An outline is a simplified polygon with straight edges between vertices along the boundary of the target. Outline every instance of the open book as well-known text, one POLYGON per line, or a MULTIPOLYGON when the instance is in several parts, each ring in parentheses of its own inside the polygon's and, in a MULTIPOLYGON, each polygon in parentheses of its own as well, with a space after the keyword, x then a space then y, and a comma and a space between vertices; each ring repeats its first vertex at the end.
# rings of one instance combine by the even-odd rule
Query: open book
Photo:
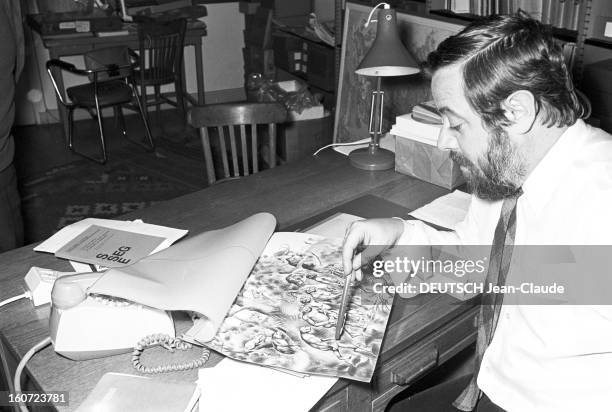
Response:
POLYGON ((276 222, 272 214, 260 213, 224 229, 204 233, 190 238, 127 267, 111 269, 91 288, 89 292, 115 296, 165 310, 185 310, 195 312, 199 317, 196 340, 234 359, 306 373, 342 377, 369 382, 373 373, 391 308, 392 296, 373 292, 368 279, 353 286, 343 336, 336 342, 334 334, 344 281, 341 263, 341 240, 300 233, 273 233, 276 222))

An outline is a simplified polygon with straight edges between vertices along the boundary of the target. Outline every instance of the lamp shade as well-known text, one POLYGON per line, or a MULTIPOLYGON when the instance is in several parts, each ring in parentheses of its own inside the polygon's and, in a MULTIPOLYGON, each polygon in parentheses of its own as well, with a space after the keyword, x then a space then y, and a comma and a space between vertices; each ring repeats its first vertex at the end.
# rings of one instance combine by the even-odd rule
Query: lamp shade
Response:
POLYGON ((378 12, 376 37, 368 52, 361 62, 355 73, 367 76, 379 76, 383 77, 408 75, 418 73, 420 70, 416 62, 402 43, 398 33, 395 9, 380 9, 378 12))

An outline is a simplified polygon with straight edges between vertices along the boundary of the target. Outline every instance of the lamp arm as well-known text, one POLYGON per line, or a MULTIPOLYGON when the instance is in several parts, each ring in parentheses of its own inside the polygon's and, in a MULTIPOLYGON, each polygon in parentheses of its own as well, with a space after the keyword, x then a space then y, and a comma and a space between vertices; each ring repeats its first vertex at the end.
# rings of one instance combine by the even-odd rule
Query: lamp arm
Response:
POLYGON ((379 112, 379 119, 378 130, 377 132, 379 136, 382 134, 383 115, 384 101, 384 91, 379 90, 378 95, 379 93, 379 105, 380 103, 379 112))
POLYGON ((376 81, 376 90, 372 92, 370 115, 368 131, 371 136, 371 145, 378 146, 379 140, 382 133, 384 102, 384 91, 381 90, 381 77, 379 76, 376 81))
POLYGON ((373 125, 375 118, 375 104, 377 100, 377 94, 376 92, 372 92, 371 104, 368 131, 370 135, 374 134, 375 132, 373 129, 373 125))
POLYGON ((384 9, 390 9, 390 5, 387 3, 382 2, 377 5, 371 10, 369 15, 366 21, 365 26, 366 27, 368 27, 369 23, 371 22, 375 22, 378 20, 372 20, 372 16, 375 11, 381 6, 384 6, 384 9))

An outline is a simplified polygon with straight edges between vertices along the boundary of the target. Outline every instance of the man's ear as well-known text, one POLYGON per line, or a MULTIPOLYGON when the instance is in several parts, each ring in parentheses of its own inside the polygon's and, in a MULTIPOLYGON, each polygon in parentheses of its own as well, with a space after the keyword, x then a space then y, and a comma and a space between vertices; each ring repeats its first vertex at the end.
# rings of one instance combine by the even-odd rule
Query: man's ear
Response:
POLYGON ((502 104, 503 109, 506 117, 510 123, 508 127, 518 134, 526 134, 532 127, 536 118, 536 105, 535 98, 531 92, 524 90, 519 90, 507 97, 502 104))

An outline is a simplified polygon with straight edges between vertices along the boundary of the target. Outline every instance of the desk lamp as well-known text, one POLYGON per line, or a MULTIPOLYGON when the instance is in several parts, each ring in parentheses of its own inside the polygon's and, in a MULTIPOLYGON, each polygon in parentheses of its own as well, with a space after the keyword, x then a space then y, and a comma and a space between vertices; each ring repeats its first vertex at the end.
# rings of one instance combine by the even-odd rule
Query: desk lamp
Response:
POLYGON ((379 141, 382 132, 384 93, 381 89, 381 77, 400 76, 414 74, 420 71, 416 62, 401 42, 397 28, 396 13, 387 3, 381 3, 372 9, 366 23, 366 28, 371 21, 377 21, 377 32, 375 40, 355 72, 360 75, 376 77, 376 90, 372 92, 369 126, 369 132, 371 139, 368 147, 352 151, 349 155, 350 162, 356 168, 368 170, 386 170, 394 167, 394 153, 388 150, 379 147, 379 141), (372 15, 380 5, 385 8, 378 10, 378 20, 371 20, 372 15))

